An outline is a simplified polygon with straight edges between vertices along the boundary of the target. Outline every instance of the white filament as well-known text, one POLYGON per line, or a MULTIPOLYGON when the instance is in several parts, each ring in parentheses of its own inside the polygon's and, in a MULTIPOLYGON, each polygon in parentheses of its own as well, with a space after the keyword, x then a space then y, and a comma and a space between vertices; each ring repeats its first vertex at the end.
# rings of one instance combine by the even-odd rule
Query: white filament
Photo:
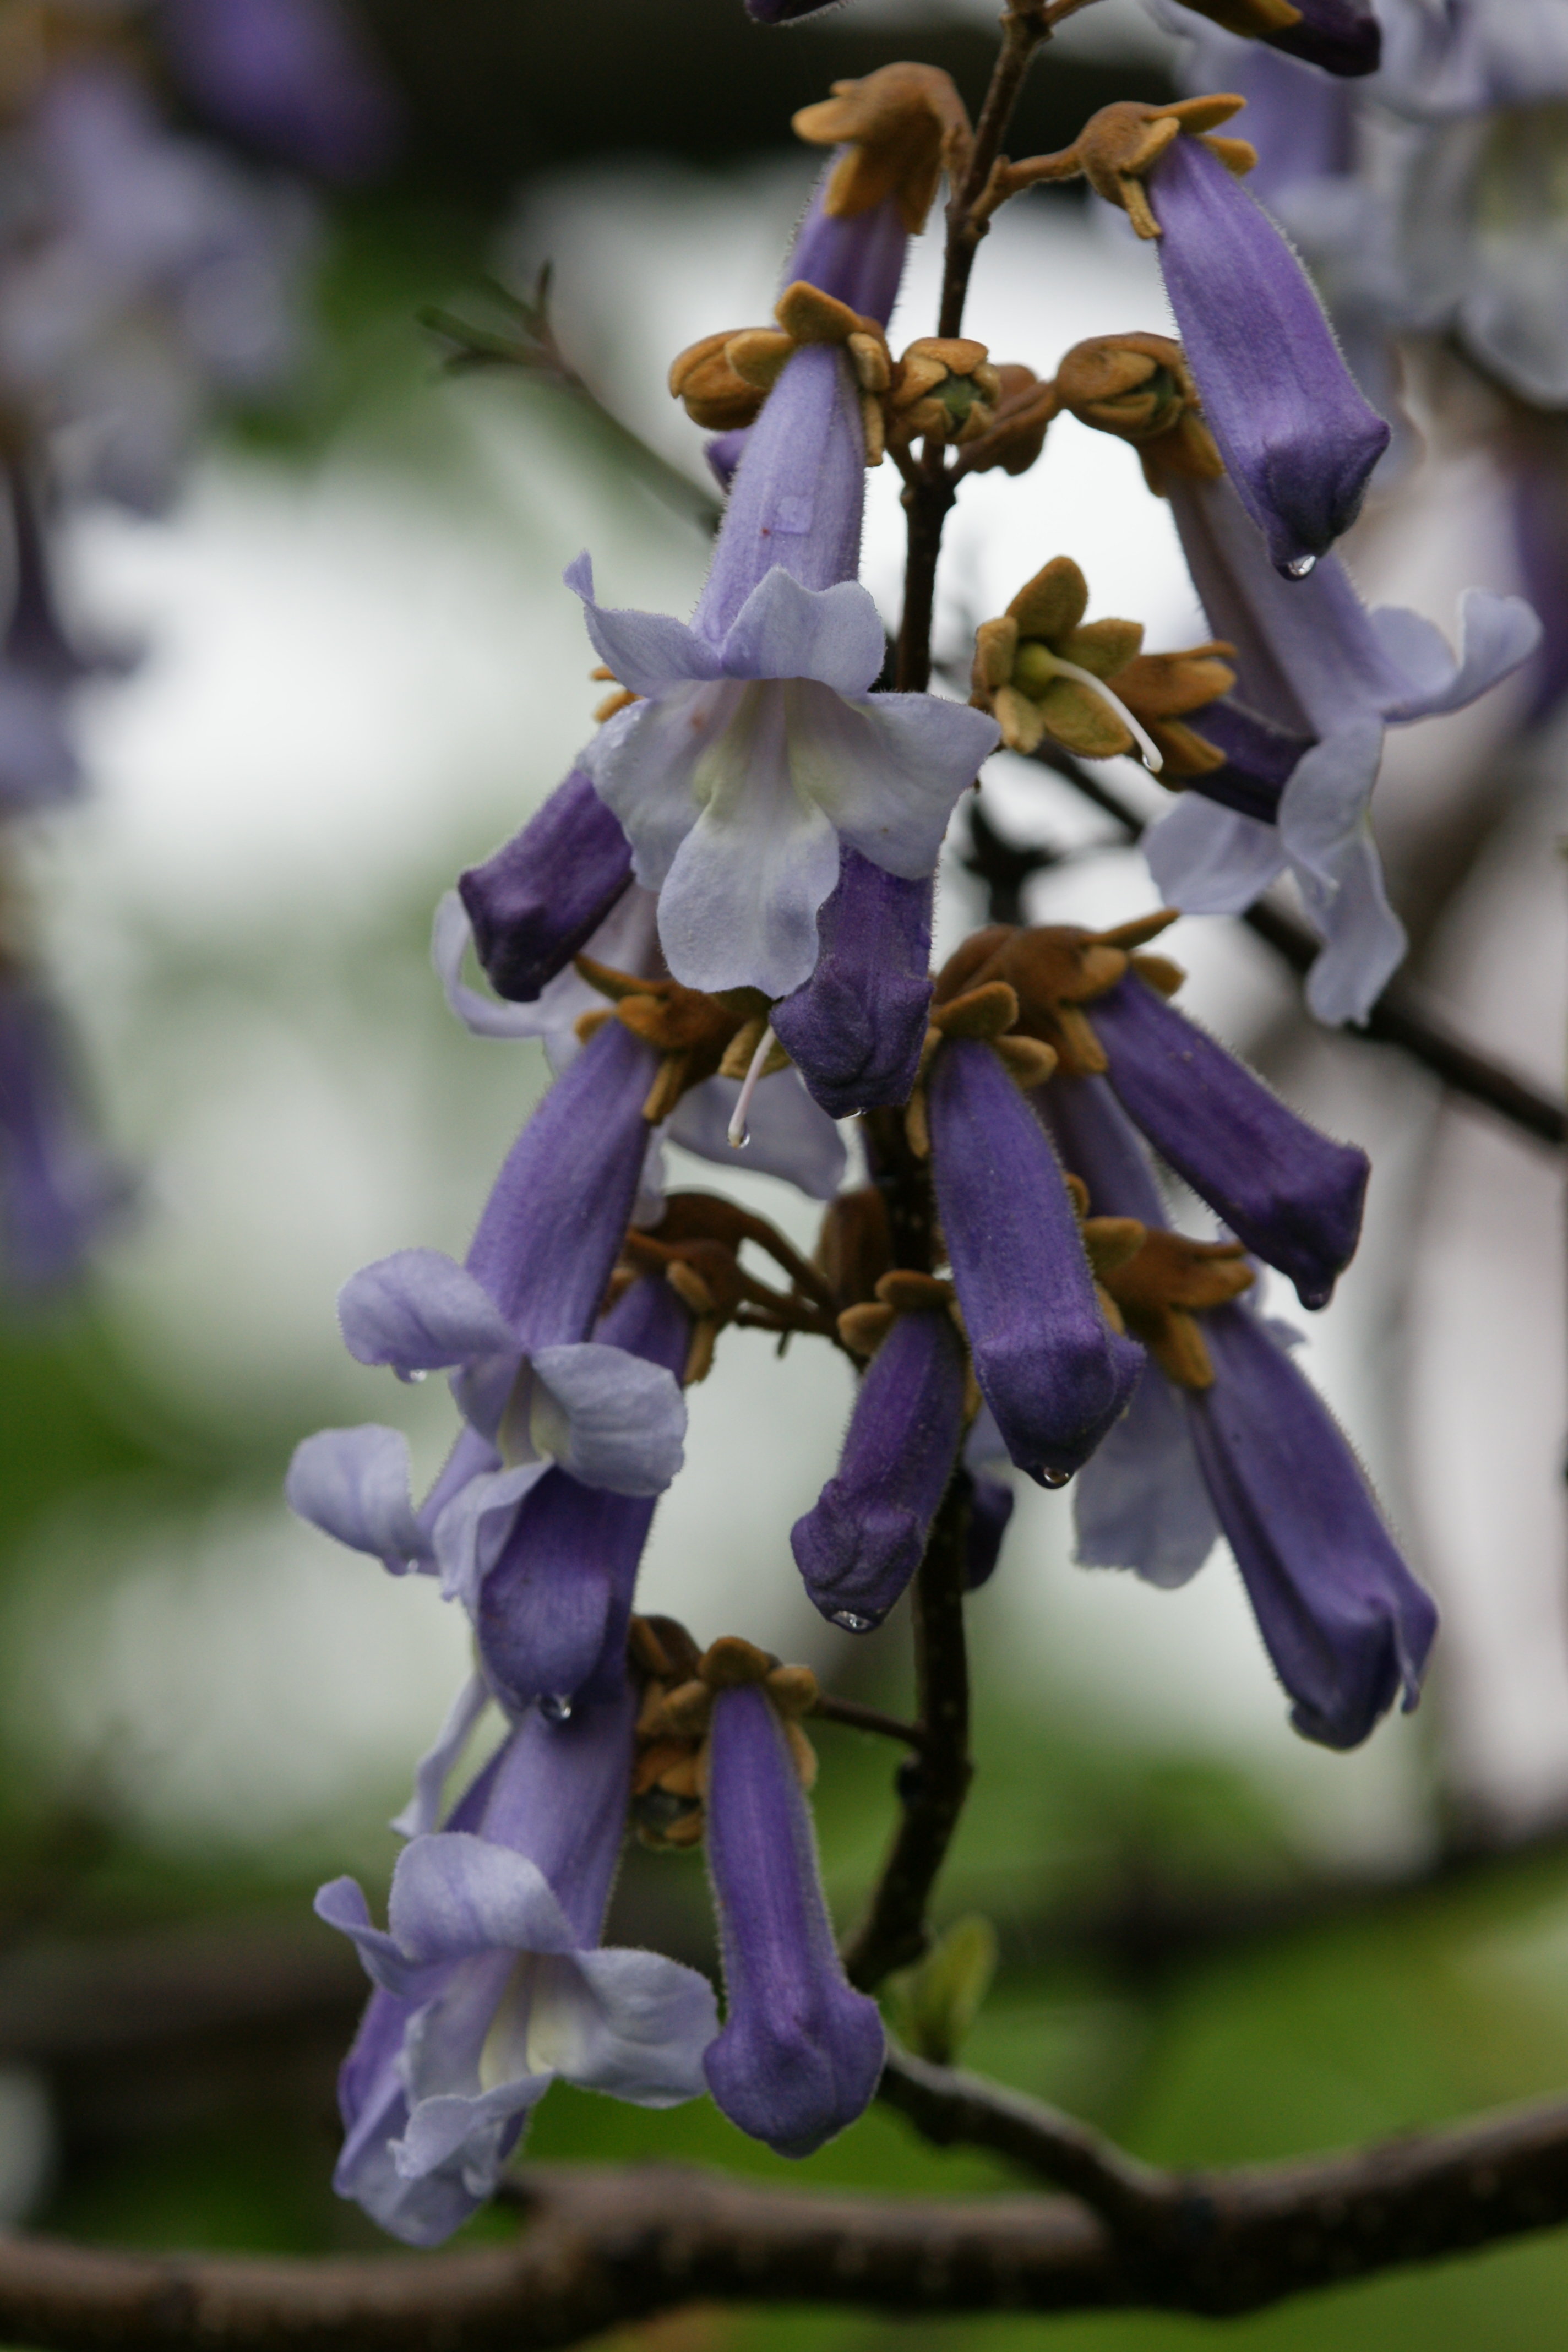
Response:
POLYGON ((727 1139, 732 1149, 742 1150, 749 1142, 748 1118, 751 1103, 769 1053, 776 1041, 770 1024, 764 1030, 752 1056, 727 1130, 727 1139))
POLYGON ((1127 728, 1138 744, 1150 769, 1156 773, 1163 768, 1163 756, 1148 734, 1128 709, 1103 681, 1078 665, 1053 654, 1052 672, 1067 677, 1089 688, 1102 698, 1127 728))

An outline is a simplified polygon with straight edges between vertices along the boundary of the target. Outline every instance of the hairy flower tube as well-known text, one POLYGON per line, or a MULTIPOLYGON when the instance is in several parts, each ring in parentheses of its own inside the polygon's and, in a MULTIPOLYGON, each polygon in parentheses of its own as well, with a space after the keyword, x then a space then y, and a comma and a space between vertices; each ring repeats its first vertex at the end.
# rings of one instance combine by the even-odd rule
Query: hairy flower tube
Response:
POLYGON ((813 1603, 838 1626, 857 1633, 874 1630, 898 1600, 918 1568, 958 1453, 965 1415, 966 1369, 963 1341, 954 1325, 951 1287, 919 1274, 892 1273, 879 1282, 877 1305, 849 1310, 840 1323, 851 1346, 876 1349, 858 1388, 837 1469, 811 1511, 794 1524, 791 1547, 813 1603))
POLYGON ((718 2025, 712 1990, 697 1972, 651 1952, 600 1948, 599 1937, 622 1843, 631 1783, 635 1699, 626 1686, 560 1724, 531 1712, 459 1803, 444 1831, 413 1838, 394 1870, 387 1931, 375 1929, 358 1885, 345 1877, 321 1888, 317 1913, 353 1939, 376 1988, 339 2080, 345 2138, 333 2185, 394 2234, 416 2246, 441 2242, 490 2194, 535 2105, 556 2077, 647 2106, 668 2106, 702 2093, 702 2055, 718 2025))
POLYGON ((1133 1567, 1156 1584, 1180 1584, 1202 1564, 1218 1531, 1230 1542, 1273 1665, 1293 1703, 1292 1722, 1303 1736, 1336 1748, 1360 1745, 1403 1689, 1405 1708, 1414 1707, 1437 1621, 1434 1604, 1407 1570, 1349 1444, 1279 1338, 1239 1297, 1251 1275, 1235 1249, 1190 1243, 1168 1231, 1159 1193, 1137 1139, 1101 1078, 1057 1079, 1039 1099, 1065 1160, 1088 1185, 1092 1207, 1103 1213, 1138 1218, 1152 1236, 1142 1251, 1106 1276, 1107 1286, 1150 1350, 1150 1365, 1128 1418, 1111 1433, 1078 1483, 1079 1557, 1089 1563, 1133 1567))
POLYGON ((1128 210, 1140 235, 1156 238, 1164 282, 1206 419, 1243 505, 1264 538, 1272 564, 1292 577, 1303 576, 1354 520, 1372 468, 1388 444, 1389 427, 1364 401, 1345 365, 1319 299, 1279 229, 1236 180, 1257 158, 1246 142, 1211 136, 1245 101, 1236 97, 1205 97, 1158 109, 1127 102, 1100 110, 1068 152, 1099 194, 1128 210))
MULTIPOLYGON (((934 1193, 976 1379, 1012 1461, 1041 1483, 1060 1485, 1079 1468, 1126 1406, 1142 1370, 1142 1354, 1108 1321, 1087 1255, 1076 1207, 1044 1130, 1019 1092, 1017 1078, 1038 1080, 1053 1065, 1041 1048, 1005 1035, 981 1034, 940 1034, 923 1082, 934 1193)), ((1017 1010, 1011 991, 1003 987, 939 1005, 939 1017, 973 1031, 991 1011, 1008 1027, 1017 1010)))
POLYGON ((1160 1153, 1245 1244, 1293 1281, 1304 1306, 1323 1307, 1357 1245, 1370 1166, 1364 1152, 1322 1135, 1289 1108, 1255 1074, 1166 1000, 1183 979, 1178 966, 1139 950, 1173 919, 1163 913, 1099 935, 1059 927, 1016 930, 1000 925, 973 937, 952 964, 967 987, 1003 982, 1015 992, 1020 1032, 1050 1046, 1063 1073, 1081 1076, 1104 1073, 1123 1107, 1160 1153))

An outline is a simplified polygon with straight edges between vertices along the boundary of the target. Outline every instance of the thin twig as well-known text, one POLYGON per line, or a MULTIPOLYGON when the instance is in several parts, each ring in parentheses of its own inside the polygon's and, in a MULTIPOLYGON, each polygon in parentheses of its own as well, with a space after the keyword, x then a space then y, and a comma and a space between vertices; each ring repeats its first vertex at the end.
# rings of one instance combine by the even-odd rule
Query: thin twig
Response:
MULTIPOLYGON (((1340 1032, 1356 1041, 1394 1046, 1438 1078, 1449 1090, 1492 1110, 1517 1129, 1560 1150, 1568 1144, 1568 1111, 1562 1101, 1454 1034, 1438 1016, 1422 1005, 1409 983, 1395 979, 1374 1003, 1363 1024, 1340 1032)), ((1321 945, 1303 923, 1268 900, 1259 900, 1239 919, 1299 974, 1309 970, 1321 945)), ((1146 828, 1135 811, 1115 790, 1064 753, 1044 747, 1034 756, 1112 818, 1129 841, 1136 841, 1146 828)), ((977 835, 968 861, 972 870, 984 871, 984 849, 977 835)))
POLYGON ((925 1908, 960 1816, 973 1771, 969 1750, 969 1698, 963 1610, 968 1511, 968 1482, 955 1476, 940 1507, 911 1593, 921 1740, 919 1753, 900 1774, 903 1811, 868 1910, 845 1951, 845 1969, 852 1983, 868 1990, 921 1955, 929 1939, 925 1908))
POLYGON ((286 2343, 289 2352, 546 2352, 686 2302, 815 2303, 926 2314, 1146 2308, 1227 2316, 1263 2308, 1298 2294, 1500 2242, 1568 2219, 1568 2103, 1557 2101, 1353 2153, 1157 2179, 1162 2227, 1121 2231, 1075 2200, 1036 2196, 944 2202, 832 2192, 807 2196, 679 2168, 540 2169, 522 2176, 527 2218, 517 2243, 454 2254, 328 2260, 141 2255, 17 2237, 0 2241, 0 2337, 44 2352, 245 2352, 286 2343))
MULTIPOLYGON (((938 337, 959 337, 974 256, 989 225, 980 208, 1033 56, 1051 29, 1044 13, 1028 0, 1009 0, 1001 41, 963 183, 950 194, 938 337)), ((936 571, 945 518, 956 496, 942 444, 928 436, 919 464, 901 496, 906 513, 907 553, 896 680, 900 691, 923 692, 929 687, 936 571)))
POLYGON ((917 1750, 926 1747, 926 1734, 921 1726, 903 1721, 868 1705, 821 1694, 810 1712, 816 1717, 887 1738, 917 1750))

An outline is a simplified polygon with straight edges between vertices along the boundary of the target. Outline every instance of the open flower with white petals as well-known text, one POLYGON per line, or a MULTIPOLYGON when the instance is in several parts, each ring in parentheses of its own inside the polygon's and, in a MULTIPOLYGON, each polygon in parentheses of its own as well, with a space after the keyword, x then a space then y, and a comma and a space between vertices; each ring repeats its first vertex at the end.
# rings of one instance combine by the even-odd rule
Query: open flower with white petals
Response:
POLYGON ((566 576, 585 604, 590 635, 604 662, 638 699, 608 721, 580 761, 633 842, 637 878, 659 893, 659 939, 671 973, 685 985, 714 992, 750 985, 776 999, 804 983, 818 958, 817 912, 839 878, 841 841, 889 873, 913 880, 932 873, 953 805, 999 738, 989 717, 927 694, 871 694, 886 654, 882 625, 871 596, 854 581, 812 591, 779 567, 763 576, 718 644, 667 616, 600 608, 585 557, 566 576))

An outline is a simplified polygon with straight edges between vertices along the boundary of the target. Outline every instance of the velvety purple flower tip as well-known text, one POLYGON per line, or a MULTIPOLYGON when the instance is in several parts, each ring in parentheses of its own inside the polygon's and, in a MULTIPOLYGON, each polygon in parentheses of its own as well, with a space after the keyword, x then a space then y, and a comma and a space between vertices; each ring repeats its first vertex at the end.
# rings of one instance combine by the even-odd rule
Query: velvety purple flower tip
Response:
POLYGON ((934 1516, 947 1486, 962 1433, 964 1385, 963 1354, 950 1315, 942 1308, 899 1316, 861 1381, 838 1469, 816 1505, 792 1529, 792 1549, 813 1602, 828 1619, 853 1633, 872 1631, 897 1601, 921 1562, 934 1516))
POLYGON ((1091 1017, 1110 1061, 1110 1082, 1125 1108, 1163 1155, 1247 1245, 1292 1280, 1304 1307, 1324 1306, 1357 1244, 1370 1167, 1365 1152, 1326 1137, 1296 1116, 1250 1071, 1133 973, 1093 1003, 1091 1017))
POLYGON ((1389 442, 1390 427, 1364 401, 1349 373, 1317 295, 1279 229, 1215 156, 1194 138, 1174 140, 1149 174, 1149 199, 1162 231, 1158 250, 1167 291, 1212 431, 1243 504, 1264 536, 1276 568, 1294 575, 1306 572, 1356 518, 1371 470, 1389 442))
POLYGON ((1043 1129, 988 1045, 959 1038, 945 1042, 934 1059, 928 1082, 933 1181, 978 1381, 1012 1461, 1041 1483, 1060 1483, 1079 1469, 1128 1404, 1143 1366, 1142 1350, 1110 1328, 1100 1310, 1062 1172, 1043 1129))
POLYGON ((1295 0, 1301 21, 1265 36, 1268 45, 1341 78, 1361 77, 1376 71, 1382 60, 1383 32, 1369 0, 1295 0))
POLYGON ((583 947, 627 889, 632 878, 632 850, 618 823, 582 770, 574 770, 516 836, 486 862, 461 874, 458 887, 469 919, 479 961, 496 994, 516 1002, 532 1002, 583 947))
POLYGON ((873 2097, 885 2056, 885 2036, 877 2003, 850 1988, 843 1974, 820 1885, 810 1817, 782 1725, 760 1685, 720 1691, 711 1724, 707 1804, 709 1860, 719 1916, 727 2000, 726 2023, 706 2052, 702 2065, 715 2101, 732 2122, 784 2156, 805 2158, 857 2119, 873 2097))
POLYGON ((1215 1513, 1235 1554, 1272 1663, 1293 1702, 1292 1723, 1302 1736, 1341 1750, 1361 1744, 1402 1691, 1405 1710, 1415 1706, 1437 1622, 1435 1604, 1404 1563, 1351 1449, 1322 1403, 1285 1350, 1250 1310, 1228 1306, 1206 1315, 1203 1328, 1216 1377, 1212 1389, 1186 1395, 1191 1437, 1215 1513))
POLYGON ((930 881, 892 876, 846 844, 841 850, 838 883, 818 914, 819 956, 810 980, 773 1007, 772 1024, 816 1100, 833 1118, 850 1117, 864 1109, 903 1105, 913 1090, 931 1001, 930 966, 932 888, 930 881))

